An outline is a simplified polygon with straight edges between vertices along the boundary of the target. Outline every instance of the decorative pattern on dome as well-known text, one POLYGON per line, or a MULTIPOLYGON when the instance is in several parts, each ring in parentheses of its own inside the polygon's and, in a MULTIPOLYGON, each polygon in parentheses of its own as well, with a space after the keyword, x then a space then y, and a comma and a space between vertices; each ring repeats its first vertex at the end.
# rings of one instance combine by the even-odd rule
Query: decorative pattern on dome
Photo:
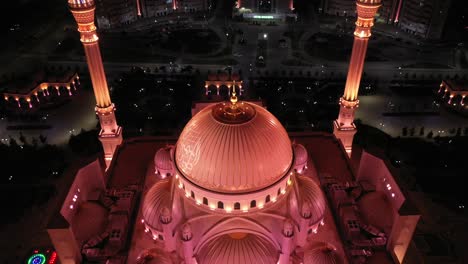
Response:
POLYGON ((278 260, 279 254, 272 244, 265 239, 256 235, 248 234, 235 233, 231 235, 223 235, 209 242, 202 248, 197 257, 198 263, 209 264, 217 264, 221 263, 226 264, 276 264, 278 260))
POLYGON ((334 248, 327 246, 321 246, 323 247, 319 247, 308 250, 304 253, 304 259, 303 263, 306 264, 342 264, 343 262, 338 254, 334 248))
POLYGON ((182 132, 176 145, 175 156, 176 167, 185 178, 200 187, 214 191, 228 193, 243 193, 258 190, 270 186, 286 175, 291 167, 293 158, 291 142, 286 131, 278 120, 270 113, 262 107, 245 102, 243 107, 250 107, 256 114, 247 122, 232 124, 216 120, 212 113, 214 106, 205 108, 192 118, 182 132))
POLYGON ((145 224, 152 228, 158 229, 163 211, 167 210, 171 211, 172 207, 171 202, 170 192, 171 186, 171 179, 163 180, 158 182, 146 193, 143 204, 142 209, 142 214, 145 224))
POLYGON ((297 176, 297 180, 299 191, 299 198, 301 205, 302 211, 307 211, 310 216, 310 224, 315 224, 323 219, 326 207, 326 203, 324 195, 319 185, 316 184, 313 180, 306 176, 297 176))

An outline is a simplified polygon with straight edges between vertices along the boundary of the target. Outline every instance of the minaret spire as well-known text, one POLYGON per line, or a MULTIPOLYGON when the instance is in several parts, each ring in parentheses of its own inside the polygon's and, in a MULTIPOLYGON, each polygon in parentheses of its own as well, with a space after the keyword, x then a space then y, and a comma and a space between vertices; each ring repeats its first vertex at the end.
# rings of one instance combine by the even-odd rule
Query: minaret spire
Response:
POLYGON ((236 85, 235 81, 233 81, 232 90, 230 100, 232 109, 233 108, 235 108, 237 103, 238 99, 236 95, 235 85, 236 85))
POLYGON ((99 134, 99 138, 103 146, 106 168, 108 167, 113 157, 116 147, 122 143, 122 128, 117 124, 114 112, 115 110, 114 104, 111 101, 104 70, 98 41, 99 39, 96 32, 96 27, 94 23, 95 17, 95 0, 68 0, 69 7, 78 25, 78 30, 80 33, 80 39, 84 47, 86 58, 96 100, 96 104, 95 111, 99 118, 101 129, 99 134))
POLYGON ((354 34, 354 41, 344 94, 340 99, 340 110, 338 118, 334 123, 334 133, 336 137, 340 139, 347 153, 351 156, 353 139, 354 135, 357 131, 354 122, 355 111, 359 104, 358 95, 358 91, 360 83, 367 49, 368 41, 371 35, 371 28, 374 24, 374 17, 378 9, 381 5, 381 0, 357 0, 356 2, 358 19, 357 17, 356 26, 354 34))

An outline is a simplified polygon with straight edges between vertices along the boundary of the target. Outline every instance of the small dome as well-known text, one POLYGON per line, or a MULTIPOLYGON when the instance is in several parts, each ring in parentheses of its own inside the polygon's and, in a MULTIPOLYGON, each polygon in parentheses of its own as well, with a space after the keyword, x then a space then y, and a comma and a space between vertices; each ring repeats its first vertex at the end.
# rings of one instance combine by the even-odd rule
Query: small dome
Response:
POLYGON ((293 158, 291 142, 285 129, 275 117, 263 107, 245 102, 237 102, 236 108, 232 109, 230 103, 222 103, 207 107, 194 116, 185 127, 180 136, 175 149, 175 162, 178 170, 191 182, 203 188, 222 193, 242 193, 256 191, 270 186, 287 174, 291 167, 293 158))
POLYGON ((221 263, 226 264, 237 264, 241 263, 246 264, 256 264, 260 263, 265 264, 276 264, 278 260, 279 254, 273 245, 265 239, 256 235, 240 233, 233 233, 235 234, 223 235, 207 243, 200 251, 197 257, 198 263, 209 264, 217 264, 221 263))
POLYGON ((158 249, 154 248, 155 249, 151 249, 143 251, 138 257, 135 263, 138 264, 171 264, 173 263, 170 257, 165 254, 165 253, 158 249))
POLYGON ((295 166, 302 166, 307 164, 308 156, 308 154, 306 148, 301 144, 295 144, 293 145, 295 160, 295 166))
POLYGON ((218 74, 218 79, 221 81, 226 81, 230 78, 229 77, 228 73, 224 72, 222 72, 218 74))
POLYGON ((211 81, 216 81, 217 79, 217 74, 213 73, 209 73, 208 76, 208 80, 211 81))
POLYGON ((155 168, 156 171, 165 176, 169 173, 172 174, 173 172, 173 163, 171 155, 171 150, 172 148, 168 146, 169 147, 160 148, 156 153, 154 158, 155 168))
POLYGON ((232 73, 231 76, 231 80, 235 81, 239 81, 240 79, 240 75, 237 73, 232 73))
POLYGON ((334 248, 326 246, 322 247, 319 247, 315 248, 305 251, 304 255, 304 259, 303 263, 306 264, 339 264, 343 263, 343 262, 338 254, 334 248))
POLYGON ((143 204, 142 209, 142 216, 144 220, 145 225, 151 228, 161 230, 160 225, 161 217, 167 218, 168 210, 171 214, 171 196, 170 198, 171 179, 163 180, 158 182, 146 193, 143 204))
POLYGON ((306 211, 310 218, 310 225, 316 224, 323 219, 326 207, 326 203, 324 195, 320 187, 310 178, 306 176, 297 176, 297 181, 299 192, 300 207, 303 213, 306 211))

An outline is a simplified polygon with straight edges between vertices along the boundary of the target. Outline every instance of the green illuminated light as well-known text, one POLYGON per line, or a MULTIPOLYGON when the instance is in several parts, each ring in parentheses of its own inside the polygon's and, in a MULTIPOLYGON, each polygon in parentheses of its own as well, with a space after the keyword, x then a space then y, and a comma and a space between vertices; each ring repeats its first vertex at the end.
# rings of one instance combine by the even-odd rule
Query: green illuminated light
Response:
POLYGON ((35 254, 29 257, 27 264, 45 264, 46 260, 46 259, 45 255, 41 254, 35 254))

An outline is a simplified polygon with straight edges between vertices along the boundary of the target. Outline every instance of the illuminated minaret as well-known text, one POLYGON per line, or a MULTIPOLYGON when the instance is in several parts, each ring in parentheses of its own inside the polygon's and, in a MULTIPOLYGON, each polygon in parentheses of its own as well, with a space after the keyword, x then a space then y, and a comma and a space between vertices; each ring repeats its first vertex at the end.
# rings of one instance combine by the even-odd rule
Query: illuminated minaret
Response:
POLYGON ((340 99, 340 110, 338 118, 334 123, 334 133, 336 137, 340 139, 348 155, 351 155, 354 134, 357 132, 354 122, 355 111, 359 104, 358 95, 358 91, 362 74, 368 43, 370 37, 375 15, 378 9, 381 5, 381 0, 357 0, 356 3, 358 16, 354 33, 354 41, 344 94, 340 99))
POLYGON ((99 139, 103 145, 104 155, 106 163, 106 168, 109 166, 116 148, 122 141, 122 129, 117 124, 114 112, 115 110, 114 104, 111 101, 105 75, 96 31, 96 27, 94 23, 95 15, 95 4, 94 0, 68 0, 69 7, 78 25, 78 30, 80 33, 80 39, 84 48, 93 88, 97 104, 95 109, 100 121, 101 129, 99 135, 99 139))

